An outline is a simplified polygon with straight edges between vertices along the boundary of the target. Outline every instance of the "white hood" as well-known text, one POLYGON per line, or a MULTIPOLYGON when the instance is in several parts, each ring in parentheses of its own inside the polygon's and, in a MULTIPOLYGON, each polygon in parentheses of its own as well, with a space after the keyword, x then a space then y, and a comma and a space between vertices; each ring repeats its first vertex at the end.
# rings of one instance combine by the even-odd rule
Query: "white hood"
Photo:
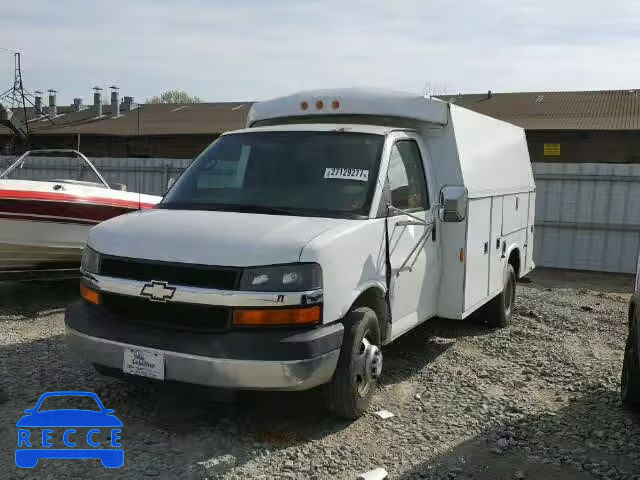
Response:
POLYGON ((301 250, 310 240, 331 228, 349 220, 312 217, 304 217, 213 211, 171 210, 155 209, 120 216, 99 224, 90 231, 88 245, 100 253, 117 256, 174 262, 229 266, 248 266, 295 262, 299 261, 301 250))

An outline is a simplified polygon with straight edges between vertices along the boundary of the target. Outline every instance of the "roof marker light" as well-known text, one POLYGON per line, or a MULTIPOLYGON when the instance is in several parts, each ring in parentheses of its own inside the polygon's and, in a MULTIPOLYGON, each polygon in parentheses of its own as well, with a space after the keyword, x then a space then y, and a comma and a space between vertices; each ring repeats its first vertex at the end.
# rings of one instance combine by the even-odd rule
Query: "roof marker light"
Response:
POLYGON ((306 110, 307 110, 309 106, 308 102, 304 101, 302 101, 300 105, 301 110, 305 111, 306 110))
POLYGON ((324 108, 324 104, 322 100, 317 100, 315 104, 316 108, 316 109, 320 110, 324 108))
POLYGON ((334 109, 338 109, 340 106, 340 102, 337 100, 333 100, 332 104, 332 108, 334 109))

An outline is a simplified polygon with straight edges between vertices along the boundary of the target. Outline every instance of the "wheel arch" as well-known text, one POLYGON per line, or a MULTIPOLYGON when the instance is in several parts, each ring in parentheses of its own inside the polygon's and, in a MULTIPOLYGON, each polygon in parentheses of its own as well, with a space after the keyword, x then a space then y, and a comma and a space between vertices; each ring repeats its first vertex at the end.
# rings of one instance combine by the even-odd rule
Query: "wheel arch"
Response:
POLYGON ((520 249, 516 243, 509 248, 507 258, 507 264, 512 265, 516 274, 516 278, 520 278, 522 270, 522 259, 520 249))
POLYGON ((377 282, 364 285, 354 293, 354 299, 352 303, 345 313, 357 307, 367 307, 372 309, 376 314, 379 324, 382 344, 386 343, 390 329, 390 311, 386 297, 386 290, 383 285, 377 282))

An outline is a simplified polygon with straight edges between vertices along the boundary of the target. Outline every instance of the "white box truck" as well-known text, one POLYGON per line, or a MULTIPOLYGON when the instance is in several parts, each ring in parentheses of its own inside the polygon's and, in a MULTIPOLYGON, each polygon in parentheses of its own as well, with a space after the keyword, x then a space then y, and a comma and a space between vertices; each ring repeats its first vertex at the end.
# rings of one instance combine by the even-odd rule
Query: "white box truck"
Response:
POLYGON ((223 134, 190 165, 155 209, 114 218, 91 229, 82 262, 81 299, 66 310, 67 342, 106 374, 143 376, 212 386, 249 389, 300 390, 323 385, 329 407, 343 417, 356 418, 367 409, 383 369, 381 347, 434 316, 462 320, 481 308, 488 324, 502 327, 511 321, 517 279, 532 270, 535 187, 523 129, 436 99, 401 93, 355 88, 305 92, 253 105, 246 129, 223 134))

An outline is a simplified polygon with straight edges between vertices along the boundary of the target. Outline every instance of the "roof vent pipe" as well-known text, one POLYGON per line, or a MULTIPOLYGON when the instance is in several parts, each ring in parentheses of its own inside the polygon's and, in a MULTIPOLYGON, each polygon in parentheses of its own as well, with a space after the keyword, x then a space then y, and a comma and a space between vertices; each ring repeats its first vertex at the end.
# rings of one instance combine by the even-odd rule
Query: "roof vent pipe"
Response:
POLYGON ((121 108, 122 110, 127 111, 134 109, 138 106, 135 102, 134 97, 130 96, 124 96, 122 101, 121 108))
POLYGON ((49 89, 48 91, 49 95, 49 112, 48 112, 51 117, 56 117, 57 115, 56 95, 57 91, 53 89, 49 89))
POLYGON ((489 89, 487 99, 491 99, 492 97, 492 91, 490 90, 489 89))
POLYGON ((42 91, 35 91, 34 101, 34 105, 35 111, 38 115, 42 115, 42 91))
POLYGON ((94 110, 96 111, 96 116, 98 117, 102 116, 102 103, 101 94, 102 88, 97 86, 96 86, 92 89, 94 90, 93 101, 94 110))
POLYGON ((73 103, 73 110, 77 112, 81 111, 83 108, 82 98, 74 98, 73 103))
POLYGON ((113 85, 110 87, 111 91, 111 115, 114 119, 120 116, 119 90, 118 86, 113 85))

